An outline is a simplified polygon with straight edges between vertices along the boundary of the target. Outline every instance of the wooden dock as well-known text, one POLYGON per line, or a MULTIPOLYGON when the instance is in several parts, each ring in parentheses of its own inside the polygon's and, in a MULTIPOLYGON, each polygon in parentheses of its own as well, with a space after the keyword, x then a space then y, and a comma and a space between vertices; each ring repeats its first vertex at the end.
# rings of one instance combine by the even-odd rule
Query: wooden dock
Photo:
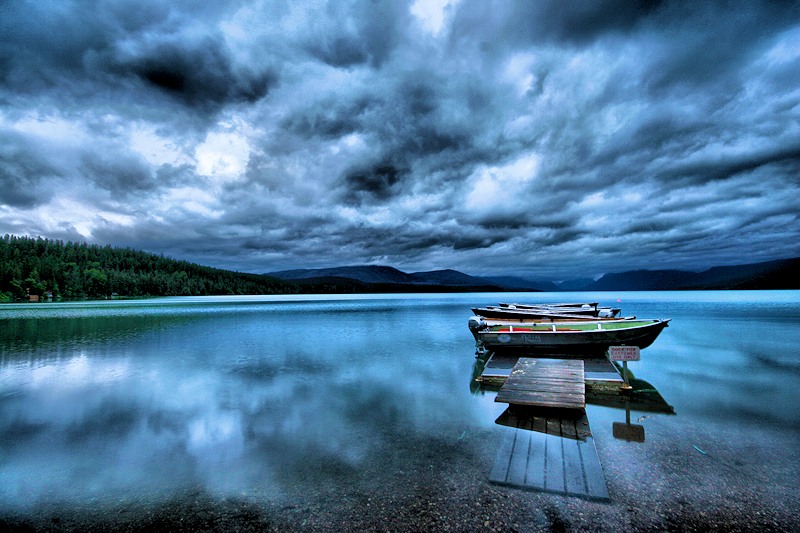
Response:
POLYGON ((532 490, 537 490, 601 500, 609 499, 605 480, 593 440, 585 410, 586 392, 586 372, 584 359, 519 358, 514 362, 494 401, 508 403, 509 407, 495 422, 506 427, 488 480, 494 483, 532 490))
MULTIPOLYGON (((600 358, 595 357, 582 359, 584 363, 584 375, 587 388, 610 388, 617 390, 623 380, 614 364, 604 357, 600 358)), ((508 354, 500 354, 494 353, 485 363, 477 376, 476 381, 485 387, 501 387, 509 376, 520 357, 508 354)))
POLYGON ((610 500, 606 483, 584 410, 563 410, 531 409, 510 407, 496 422, 504 425, 504 433, 488 480, 493 483, 525 489, 542 491, 599 500, 610 500))
POLYGON ((496 397, 494 401, 518 405, 571 409, 583 409, 585 405, 584 361, 576 359, 524 358, 520 357, 496 397))

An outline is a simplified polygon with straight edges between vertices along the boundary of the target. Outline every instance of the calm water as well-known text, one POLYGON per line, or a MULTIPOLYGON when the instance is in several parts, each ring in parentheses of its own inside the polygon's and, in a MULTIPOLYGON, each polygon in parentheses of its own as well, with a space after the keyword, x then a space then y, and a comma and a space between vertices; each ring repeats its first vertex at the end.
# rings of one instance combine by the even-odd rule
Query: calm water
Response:
MULTIPOLYGON (((491 434, 503 405, 493 403, 494 393, 473 390, 474 344, 466 325, 470 307, 505 301, 547 301, 592 300, 621 306, 624 314, 647 318, 673 318, 671 325, 630 369, 651 383, 675 409, 677 416, 651 414, 640 420, 649 434, 644 446, 657 445, 684 453, 689 443, 708 453, 718 439, 777 443, 774 448, 797 447, 800 418, 796 399, 800 386, 800 291, 760 292, 699 292, 407 295, 170 298, 142 301, 0 306, 0 510, 20 509, 39 503, 79 504, 106 499, 157 500, 173 492, 196 487, 221 496, 249 494, 278 499, 292 487, 335 487, 367 476, 379 481, 393 472, 372 468, 376 459, 401 449, 404 454, 426 453, 402 447, 405 438, 460 439, 472 434, 491 434)), ((624 420, 624 411, 591 406, 587 407, 598 448, 612 454, 621 443, 611 437, 611 422, 624 420)), ((652 475, 646 463, 637 467, 642 476, 652 475)))

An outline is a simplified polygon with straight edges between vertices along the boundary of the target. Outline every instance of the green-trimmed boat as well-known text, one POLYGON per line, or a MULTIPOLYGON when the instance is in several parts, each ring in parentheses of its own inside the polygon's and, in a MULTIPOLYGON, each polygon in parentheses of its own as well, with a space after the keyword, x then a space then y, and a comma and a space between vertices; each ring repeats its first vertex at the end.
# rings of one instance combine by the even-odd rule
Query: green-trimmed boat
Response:
POLYGON ((664 328, 668 327, 669 319, 649 319, 645 320, 633 319, 604 319, 564 321, 528 321, 511 324, 507 321, 495 322, 480 316, 472 316, 469 321, 469 328, 475 338, 478 351, 504 352, 570 355, 600 354, 606 352, 609 346, 625 345, 646 348, 653 343, 664 328))

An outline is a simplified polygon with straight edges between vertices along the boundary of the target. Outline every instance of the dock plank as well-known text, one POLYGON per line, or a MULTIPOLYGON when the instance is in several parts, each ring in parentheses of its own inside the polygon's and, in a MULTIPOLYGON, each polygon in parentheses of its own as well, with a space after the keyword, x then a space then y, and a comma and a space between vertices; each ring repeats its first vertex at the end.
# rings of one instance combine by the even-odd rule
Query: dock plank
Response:
POLYGON ((587 493, 594 498, 608 500, 609 496, 606 482, 596 449, 594 441, 590 438, 585 441, 577 441, 577 446, 579 450, 584 472, 587 493))
POLYGON ((582 360, 548 359, 538 358, 519 358, 494 401, 520 405, 527 405, 581 409, 585 407, 584 364, 582 360))
POLYGON ((538 393, 529 391, 523 391, 505 390, 501 400, 495 400, 516 405, 538 406, 558 408, 562 408, 581 409, 584 405, 584 395, 547 392, 538 393))
POLYGON ((518 432, 516 429, 505 431, 504 436, 498 449, 495 461, 489 476, 490 479, 500 483, 506 484, 511 460, 515 442, 518 432))
POLYGON ((514 446, 506 480, 508 484, 519 485, 523 485, 526 481, 526 474, 528 459, 530 448, 530 432, 517 431, 515 434, 514 446))
MULTIPOLYGON (((572 440, 564 438, 562 444, 562 449, 564 456, 564 463, 576 466, 569 468, 565 468, 565 492, 570 493, 584 493, 587 491, 583 466, 578 445, 578 440, 572 440)), ((573 420, 564 420, 562 423, 562 436, 565 432, 570 433, 575 433, 575 425, 573 420)))
POLYGON ((545 453, 547 436, 544 432, 530 431, 529 454, 526 472, 525 485, 515 485, 530 488, 545 487, 546 455, 545 453))
POLYGON ((504 385, 505 390, 517 390, 537 392, 562 391, 577 394, 583 394, 585 390, 584 385, 580 382, 561 380, 544 380, 536 379, 527 382, 515 381, 510 380, 504 385))
POLYGON ((561 493, 566 492, 564 480, 565 472, 565 466, 562 445, 564 440, 558 435, 551 434, 551 425, 548 420, 548 432, 545 436, 545 485, 543 488, 548 491, 561 493))

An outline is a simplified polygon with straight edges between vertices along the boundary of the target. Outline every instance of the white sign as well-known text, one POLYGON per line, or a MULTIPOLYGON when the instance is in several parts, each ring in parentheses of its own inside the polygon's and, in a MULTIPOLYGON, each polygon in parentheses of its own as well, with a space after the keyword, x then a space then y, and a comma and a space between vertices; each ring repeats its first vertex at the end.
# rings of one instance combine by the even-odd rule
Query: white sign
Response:
POLYGON ((636 361, 640 360, 640 348, 637 346, 609 346, 609 356, 611 360, 620 361, 636 361))

